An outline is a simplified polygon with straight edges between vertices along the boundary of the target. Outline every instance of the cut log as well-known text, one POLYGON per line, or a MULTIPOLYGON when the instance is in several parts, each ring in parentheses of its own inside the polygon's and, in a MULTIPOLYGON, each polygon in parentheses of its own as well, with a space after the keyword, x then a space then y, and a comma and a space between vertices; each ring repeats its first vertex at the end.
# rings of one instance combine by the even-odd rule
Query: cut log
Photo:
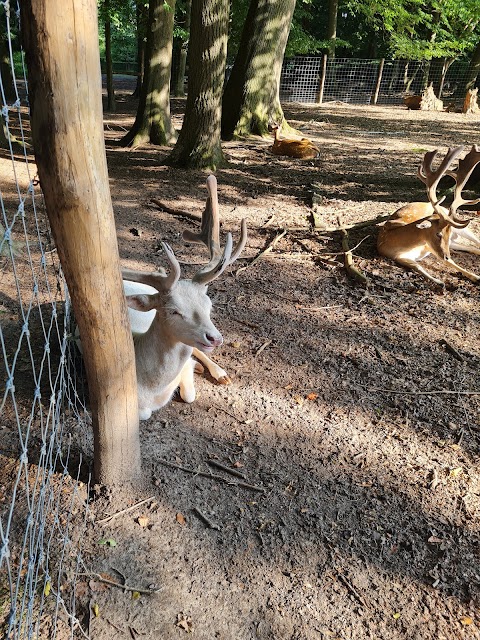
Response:
POLYGON ((480 109, 478 105, 478 88, 474 89, 470 89, 468 90, 463 104, 462 113, 468 114, 472 114, 479 113, 480 109))
POLYGON ((432 85, 430 85, 420 96, 416 95, 404 96, 404 103, 407 107, 407 109, 418 110, 439 111, 443 111, 443 101, 436 97, 432 85))

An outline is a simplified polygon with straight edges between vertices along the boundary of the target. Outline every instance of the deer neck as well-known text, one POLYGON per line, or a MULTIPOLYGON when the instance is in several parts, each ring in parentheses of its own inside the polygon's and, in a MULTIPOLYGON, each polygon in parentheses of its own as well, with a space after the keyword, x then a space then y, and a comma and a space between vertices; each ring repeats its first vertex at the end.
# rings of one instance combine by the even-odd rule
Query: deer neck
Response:
POLYGON ((193 348, 177 340, 168 328, 158 312, 147 332, 134 336, 135 351, 137 366, 137 377, 146 380, 156 379, 159 383, 161 378, 164 383, 168 384, 170 377, 173 381, 193 353, 193 348))

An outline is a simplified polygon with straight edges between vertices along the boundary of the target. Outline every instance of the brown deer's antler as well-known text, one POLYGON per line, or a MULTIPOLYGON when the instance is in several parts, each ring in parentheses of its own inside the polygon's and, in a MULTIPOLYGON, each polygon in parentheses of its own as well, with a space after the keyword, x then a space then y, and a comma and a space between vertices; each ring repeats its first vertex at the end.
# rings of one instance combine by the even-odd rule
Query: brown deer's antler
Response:
POLYGON ((240 239, 233 249, 232 235, 228 232, 223 252, 220 247, 219 228, 220 230, 217 182, 215 176, 211 175, 207 178, 207 187, 209 195, 207 199, 205 209, 202 215, 201 231, 197 234, 186 229, 183 233, 184 240, 197 243, 203 243, 208 247, 211 261, 193 275, 192 281, 202 284, 206 284, 220 275, 228 265, 235 261, 240 254, 246 244, 247 234, 246 222, 242 219, 240 239))
POLYGON ((439 150, 426 153, 417 174, 427 188, 428 197, 437 215, 446 220, 455 228, 461 228, 467 226, 468 222, 460 219, 455 216, 457 209, 462 205, 479 203, 480 199, 472 200, 464 200, 461 195, 463 189, 474 168, 480 161, 480 151, 475 144, 465 158, 459 160, 457 170, 450 170, 450 167, 463 151, 464 147, 460 146, 448 150, 440 165, 435 171, 431 166, 439 150), (440 181, 446 174, 455 180, 455 196, 447 212, 440 206, 446 197, 437 200, 436 190, 440 181))

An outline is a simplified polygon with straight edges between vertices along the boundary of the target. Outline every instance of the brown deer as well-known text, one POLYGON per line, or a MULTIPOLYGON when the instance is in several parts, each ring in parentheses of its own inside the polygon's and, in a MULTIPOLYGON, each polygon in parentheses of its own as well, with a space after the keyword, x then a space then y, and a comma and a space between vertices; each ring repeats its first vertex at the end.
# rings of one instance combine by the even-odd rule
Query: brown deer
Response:
POLYGON ((474 282, 480 282, 480 276, 462 268, 454 262, 450 255, 450 249, 459 250, 480 255, 480 239, 466 228, 470 221, 456 217, 457 210, 460 206, 477 204, 480 199, 464 200, 461 195, 462 190, 474 169, 480 161, 480 150, 475 144, 464 158, 459 160, 457 170, 450 170, 451 166, 463 151, 463 145, 449 150, 436 170, 431 166, 438 150, 426 153, 423 161, 418 170, 418 177, 426 184, 429 203, 415 202, 402 207, 393 214, 380 230, 377 242, 377 247, 380 254, 393 260, 399 264, 415 271, 441 287, 445 282, 434 277, 418 263, 427 256, 431 254, 443 261, 449 268, 462 274, 474 282), (446 174, 455 180, 454 198, 448 209, 441 205, 445 198, 438 199, 436 193, 439 182, 446 174))
POLYGON ((320 149, 313 144, 309 139, 303 138, 299 140, 293 139, 279 139, 279 133, 280 127, 275 125, 272 130, 274 134, 274 143, 269 149, 273 155, 286 156, 302 159, 314 159, 319 155, 320 149))

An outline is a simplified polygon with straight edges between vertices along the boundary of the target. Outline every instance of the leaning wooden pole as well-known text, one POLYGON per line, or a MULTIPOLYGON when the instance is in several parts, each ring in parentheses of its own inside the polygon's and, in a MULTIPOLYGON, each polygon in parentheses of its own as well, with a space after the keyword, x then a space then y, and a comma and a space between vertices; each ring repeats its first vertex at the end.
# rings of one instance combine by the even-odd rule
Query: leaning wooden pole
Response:
POLYGON ((88 382, 94 433, 94 474, 96 482, 109 485, 134 481, 140 476, 140 452, 134 351, 123 292, 113 212, 109 187, 103 134, 100 67, 97 25, 97 0, 21 0, 22 37, 27 60, 32 131, 36 162, 52 231, 68 287, 81 336, 88 382))

